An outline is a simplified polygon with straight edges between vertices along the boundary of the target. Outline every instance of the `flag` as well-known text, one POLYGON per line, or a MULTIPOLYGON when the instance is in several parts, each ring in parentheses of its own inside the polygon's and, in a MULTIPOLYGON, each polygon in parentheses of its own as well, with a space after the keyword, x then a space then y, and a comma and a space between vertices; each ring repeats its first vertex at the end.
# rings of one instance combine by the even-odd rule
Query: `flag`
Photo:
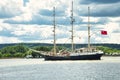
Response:
POLYGON ((103 30, 101 30, 101 34, 103 35, 107 35, 107 31, 103 30))

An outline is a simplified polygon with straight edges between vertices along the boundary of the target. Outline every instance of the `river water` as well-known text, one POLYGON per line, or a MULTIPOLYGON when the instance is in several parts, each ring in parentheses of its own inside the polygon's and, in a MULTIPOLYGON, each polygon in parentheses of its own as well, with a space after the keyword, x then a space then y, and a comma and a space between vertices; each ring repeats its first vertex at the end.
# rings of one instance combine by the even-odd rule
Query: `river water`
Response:
POLYGON ((80 61, 45 61, 42 59, 0 59, 0 80, 120 80, 120 57, 102 57, 102 60, 96 60, 88 61, 90 60, 80 61))

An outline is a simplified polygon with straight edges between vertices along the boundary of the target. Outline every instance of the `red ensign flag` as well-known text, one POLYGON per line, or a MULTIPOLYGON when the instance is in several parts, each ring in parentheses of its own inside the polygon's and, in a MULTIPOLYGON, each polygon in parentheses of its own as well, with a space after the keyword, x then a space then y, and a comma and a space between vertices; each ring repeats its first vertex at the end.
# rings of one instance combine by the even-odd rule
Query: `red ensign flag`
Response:
POLYGON ((107 31, 103 30, 101 30, 101 34, 103 35, 107 35, 107 31))

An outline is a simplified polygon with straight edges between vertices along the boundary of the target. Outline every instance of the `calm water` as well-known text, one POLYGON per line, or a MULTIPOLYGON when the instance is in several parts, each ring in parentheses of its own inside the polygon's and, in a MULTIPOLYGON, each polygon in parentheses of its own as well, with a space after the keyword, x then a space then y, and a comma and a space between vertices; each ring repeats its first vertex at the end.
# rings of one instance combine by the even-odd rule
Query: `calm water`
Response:
MULTIPOLYGON (((0 67, 0 80, 120 80, 120 61, 116 62, 102 61, 66 61, 58 62, 56 61, 52 62, 48 62, 43 61, 42 60, 40 64, 30 64, 14 66, 8 66, 0 67)), ((19 64, 18 62, 22 63, 21 59, 19 62, 19 59, 17 63, 19 64)), ((6 62, 6 60, 2 60, 2 62, 6 62)), ((11 61, 8 60, 9 64, 11 61)), ((27 62, 29 60, 28 58, 27 62)), ((12 61, 14 61, 13 59, 12 61)), ((24 64, 24 61, 23 62, 24 64)))

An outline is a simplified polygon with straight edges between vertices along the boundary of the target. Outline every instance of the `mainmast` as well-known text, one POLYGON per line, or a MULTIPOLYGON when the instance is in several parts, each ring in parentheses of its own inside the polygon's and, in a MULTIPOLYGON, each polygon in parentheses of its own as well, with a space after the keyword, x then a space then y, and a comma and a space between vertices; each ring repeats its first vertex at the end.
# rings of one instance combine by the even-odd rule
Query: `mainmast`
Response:
POLYGON ((71 15, 71 27, 72 25, 71 34, 71 40, 72 52, 74 51, 74 33, 73 28, 73 24, 75 20, 73 18, 73 2, 72 0, 72 4, 71 15))
POLYGON ((90 7, 88 7, 88 49, 90 52, 90 7))
POLYGON ((53 55, 56 55, 56 34, 55 36, 56 32, 56 27, 55 22, 56 24, 55 19, 55 7, 53 7, 53 21, 54 31, 53 29, 54 35, 53 33, 54 39, 54 43, 53 41, 54 45, 54 50, 53 55))

